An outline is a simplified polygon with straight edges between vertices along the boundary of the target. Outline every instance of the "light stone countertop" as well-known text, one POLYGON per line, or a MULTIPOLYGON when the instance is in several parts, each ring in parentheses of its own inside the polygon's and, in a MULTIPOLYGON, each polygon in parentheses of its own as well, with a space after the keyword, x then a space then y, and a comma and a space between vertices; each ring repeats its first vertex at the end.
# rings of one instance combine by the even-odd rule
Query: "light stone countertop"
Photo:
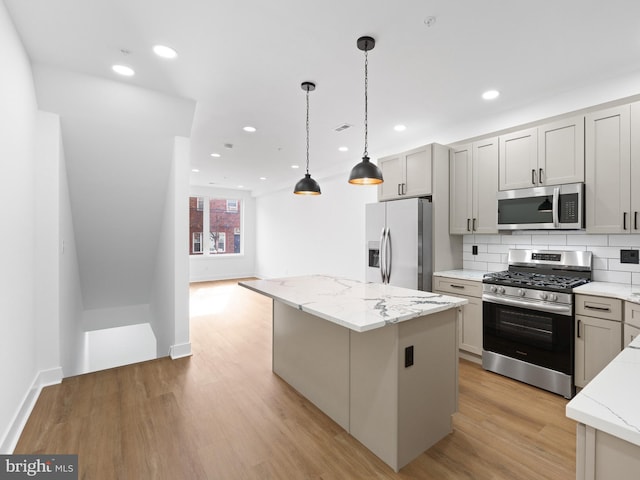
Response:
POLYGON ((640 337, 638 337, 617 356, 566 405, 566 415, 572 419, 634 444, 640 447, 640 337))
POLYGON ((574 288, 573 291, 576 294, 591 295, 615 298, 636 303, 640 303, 640 285, 635 285, 615 283, 605 282, 591 282, 584 285, 574 288))
POLYGON ((242 286, 298 309, 358 332, 362 332, 461 306, 468 303, 467 299, 375 283, 367 283, 336 277, 320 275, 245 281, 238 283, 242 286))
POLYGON ((433 276, 452 278, 455 278, 461 280, 482 281, 484 275, 490 272, 486 271, 464 269, 458 269, 454 270, 433 272, 433 276))

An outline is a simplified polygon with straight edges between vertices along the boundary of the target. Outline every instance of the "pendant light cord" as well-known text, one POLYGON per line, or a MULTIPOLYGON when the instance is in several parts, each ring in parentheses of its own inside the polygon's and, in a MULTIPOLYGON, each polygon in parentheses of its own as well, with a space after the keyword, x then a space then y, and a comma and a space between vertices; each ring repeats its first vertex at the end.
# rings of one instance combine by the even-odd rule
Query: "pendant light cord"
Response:
POLYGON ((306 173, 309 174, 309 86, 306 89, 306 173))
POLYGON ((365 69, 364 67, 365 73, 364 89, 365 97, 365 119, 364 123, 365 129, 365 140, 363 157, 368 157, 368 50, 365 50, 365 69))

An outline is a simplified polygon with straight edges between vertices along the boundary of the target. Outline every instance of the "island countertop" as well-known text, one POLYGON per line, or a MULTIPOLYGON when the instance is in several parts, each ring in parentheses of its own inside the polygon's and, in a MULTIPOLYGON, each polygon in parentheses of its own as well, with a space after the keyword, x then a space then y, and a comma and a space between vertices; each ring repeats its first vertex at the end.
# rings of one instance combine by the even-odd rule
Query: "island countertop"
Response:
POLYGON ((461 306, 468 303, 467 299, 375 283, 368 283, 337 277, 322 275, 302 276, 259 280, 241 281, 240 285, 298 309, 358 332, 363 332, 383 327, 389 324, 400 322, 461 306))

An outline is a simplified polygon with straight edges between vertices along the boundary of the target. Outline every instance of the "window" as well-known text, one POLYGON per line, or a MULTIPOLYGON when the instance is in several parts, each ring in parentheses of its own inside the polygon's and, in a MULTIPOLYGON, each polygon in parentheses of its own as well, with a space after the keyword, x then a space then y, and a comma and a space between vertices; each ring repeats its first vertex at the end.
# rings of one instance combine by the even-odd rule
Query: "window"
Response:
POLYGON ((202 232, 193 232, 192 235, 192 251, 191 249, 192 254, 202 254, 202 232))
POLYGON ((190 217, 191 255, 219 255, 242 254, 242 210, 241 200, 235 199, 200 197, 190 197, 190 217))

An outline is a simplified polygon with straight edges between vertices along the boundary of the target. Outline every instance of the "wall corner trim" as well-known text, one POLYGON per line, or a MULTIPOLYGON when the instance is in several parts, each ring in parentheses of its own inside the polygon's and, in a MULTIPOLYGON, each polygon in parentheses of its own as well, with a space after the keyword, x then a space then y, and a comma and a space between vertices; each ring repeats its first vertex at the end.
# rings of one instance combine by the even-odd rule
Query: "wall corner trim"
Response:
POLYGON ((170 355, 173 360, 179 359, 180 358, 187 357, 192 355, 191 344, 190 342, 186 343, 173 345, 170 348, 170 355))
POLYGON ((61 383, 63 378, 63 371, 61 366, 56 368, 39 371, 36 375, 30 388, 26 393, 24 398, 19 407, 13 420, 9 426, 4 437, 0 442, 0 454, 12 454, 17 444, 21 434, 40 394, 43 388, 49 386, 61 383))

